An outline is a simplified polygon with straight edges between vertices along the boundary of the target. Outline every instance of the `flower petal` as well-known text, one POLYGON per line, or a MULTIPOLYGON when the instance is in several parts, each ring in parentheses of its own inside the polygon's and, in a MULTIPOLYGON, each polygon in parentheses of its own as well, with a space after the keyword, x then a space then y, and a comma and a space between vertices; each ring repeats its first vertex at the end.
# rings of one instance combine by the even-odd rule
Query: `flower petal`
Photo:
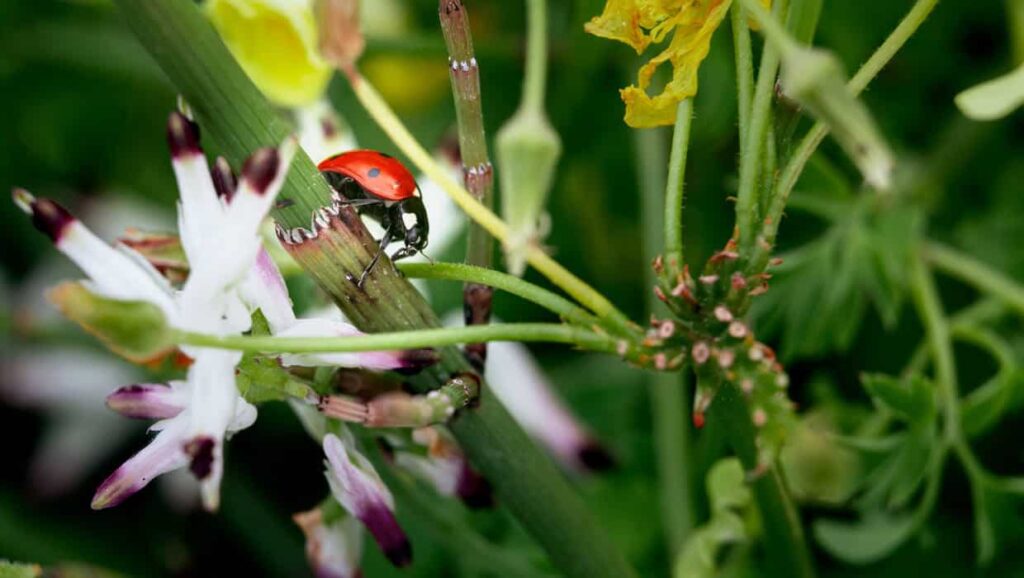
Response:
POLYGON ((57 203, 48 199, 38 199, 22 189, 16 189, 14 193, 16 204, 32 216, 34 225, 53 239, 56 247, 85 272, 99 293, 106 297, 122 300, 140 300, 156 305, 171 321, 175 318, 170 286, 146 260, 126 247, 112 247, 92 233, 88 228, 57 203))
POLYGON ((1024 103, 1024 64, 1004 75, 976 85, 962 92, 955 97, 955 102, 959 109, 968 117, 977 120, 996 120, 1009 114, 1024 103))
POLYGON ((224 207, 218 197, 207 162, 199 143, 199 130, 197 125, 180 112, 171 112, 168 122, 167 136, 172 158, 172 163, 180 194, 178 226, 181 242, 189 261, 193 265, 203 257, 204 242, 220 225, 224 218, 224 207))
POLYGON ((143 488, 157 476, 186 465, 188 460, 183 451, 183 441, 188 422, 182 417, 164 421, 163 427, 150 443, 111 474, 99 487, 92 500, 92 509, 103 509, 115 506, 143 488))
POLYGON ((291 326, 296 320, 288 290, 280 271, 266 250, 260 248, 254 263, 240 289, 243 299, 253 308, 258 308, 268 321, 271 331, 275 335, 291 326))
POLYGON ((293 518, 303 531, 306 539, 306 552, 307 558, 316 578, 356 578, 360 576, 359 567, 363 543, 363 530, 357 518, 346 515, 330 524, 324 524, 320 509, 310 511, 296 514, 293 518))
POLYGON ((149 383, 137 384, 122 387, 106 397, 106 404, 110 409, 126 417, 144 419, 165 419, 174 417, 181 413, 186 407, 189 399, 189 393, 183 382, 171 382, 171 385, 149 383))
POLYGON ((491 344, 486 371, 487 379, 491 389, 513 416, 531 436, 544 443, 566 467, 576 470, 594 470, 607 469, 611 464, 611 458, 576 419, 565 405, 556 395, 544 374, 525 346, 519 343, 497 342, 491 344))
POLYGON ((356 451, 350 438, 348 445, 333 434, 324 436, 323 446, 327 459, 326 475, 335 499, 349 512, 363 523, 374 537, 389 560, 397 566, 403 566, 411 562, 411 547, 393 512, 394 508, 392 496, 367 459, 356 451))

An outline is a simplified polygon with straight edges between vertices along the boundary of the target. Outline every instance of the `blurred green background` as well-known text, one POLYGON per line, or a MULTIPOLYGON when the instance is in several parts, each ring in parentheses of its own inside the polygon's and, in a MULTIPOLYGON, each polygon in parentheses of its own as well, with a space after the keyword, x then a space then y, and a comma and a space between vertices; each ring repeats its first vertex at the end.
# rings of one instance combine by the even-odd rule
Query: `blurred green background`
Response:
MULTIPOLYGON (((143 428, 136 428, 76 486, 62 495, 42 497, 25 472, 52 416, 4 404, 0 406, 4 458, 0 470, 0 557, 39 562, 82 561, 133 576, 294 576, 307 574, 301 535, 289 515, 313 506, 326 492, 320 454, 283 405, 262 407, 258 424, 231 442, 221 514, 179 513, 152 487, 112 511, 90 512, 89 498, 101 479, 144 441, 143 428)), ((0 0, 0 186, 23 186, 99 220, 117 198, 169 215, 176 193, 164 139, 165 117, 175 104, 175 92, 105 1, 0 0)), ((1012 68, 1015 49, 1002 1, 945 0, 923 28, 870 86, 864 97, 905 165, 916 172, 915 198, 927 214, 929 235, 966 249, 1024 282, 1024 118, 1018 113, 999 123, 975 124, 961 117, 951 100, 958 91, 1012 68)), ((624 125, 617 89, 632 81, 638 63, 630 48, 584 35, 582 26, 603 7, 599 0, 550 1, 551 48, 548 111, 565 147, 549 207, 554 229, 547 242, 562 263, 610 297, 635 320, 645 317, 641 230, 661 224, 640 222, 636 135, 624 125)), ((645 577, 666 575, 669 565, 661 532, 645 375, 611 358, 544 346, 535 350, 556 386, 620 462, 615 472, 575 481, 599 519, 645 577)), ((769 343, 788 355, 792 395, 803 410, 826 396, 868 406, 857 377, 861 371, 899 372, 917 343, 921 330, 908 306, 886 327, 874 309, 854 307, 864 291, 855 289, 840 306, 856 312, 848 343, 827 325, 808 335, 799 324, 770 334, 769 343)), ((685 215, 688 259, 699 264, 731 234, 737 139, 731 36, 723 27, 702 70, 690 151, 685 215)), ((371 35, 362 67, 425 144, 436 143, 454 122, 443 47, 432 0, 407 0, 404 33, 371 35)), ((824 576, 1024 575, 1024 550, 1006 547, 985 573, 973 567, 971 503, 961 471, 949 465, 937 511, 926 531, 882 564, 860 568, 841 565, 819 551, 816 557, 824 576)), ((41 286, 25 284, 54 251, 11 203, 1 202, 4 351, 43 350, 58 341, 91 344, 77 329, 34 318, 21 304, 41 286)), ((519 98, 524 25, 522 3, 481 0, 469 3, 481 69, 485 118, 490 137, 511 114, 519 98)), ((862 63, 911 6, 906 0, 826 1, 815 43, 835 50, 850 71, 862 63)), ((403 518, 414 543, 416 565, 402 573, 390 569, 373 546, 366 547, 366 576, 479 576, 487 561, 452 559, 429 524, 403 518)), ((987 468, 1004 473, 1021 472, 1020 415, 1012 415, 975 445, 987 468)), ((542 556, 505 511, 469 514, 470 521, 486 537, 535 559, 542 556)), ((365 147, 394 150, 359 107, 344 82, 335 79, 330 95, 365 147)), ((783 250, 806 243, 824 231, 820 219, 792 210, 779 236, 783 250)), ((979 351, 958 348, 959 370, 966 388, 983 381, 994 369, 979 351)), ((550 320, 545 312, 499 294, 494 311, 504 320, 550 320)), ((835 145, 827 141, 820 154, 854 187, 859 179, 835 145)), ((453 284, 430 286, 440 312, 458 307, 462 292, 453 284)), ((941 292, 951 310, 975 298, 965 286, 943 281, 941 292)), ((816 303, 778 293, 777 299, 812 313, 816 303)), ((808 522, 827 509, 813 505, 802 511, 808 522)), ((461 246, 435 258, 460 259, 461 246)), ((1020 536, 1024 524, 1010 527, 1006 536, 1020 536)), ((1017 330, 1016 355, 1024 349, 1017 330)))

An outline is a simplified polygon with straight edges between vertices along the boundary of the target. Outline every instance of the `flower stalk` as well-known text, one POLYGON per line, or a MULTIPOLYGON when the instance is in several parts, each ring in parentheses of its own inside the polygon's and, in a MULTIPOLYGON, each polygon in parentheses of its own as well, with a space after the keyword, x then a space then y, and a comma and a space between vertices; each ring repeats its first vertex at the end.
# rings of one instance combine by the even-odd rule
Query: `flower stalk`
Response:
MULTIPOLYGON (((463 181, 469 193, 486 208, 491 209, 493 205, 493 169, 489 157, 483 121, 478 62, 475 55, 468 15, 461 0, 441 0, 439 4, 439 17, 449 55, 448 62, 457 120, 460 158, 463 166, 463 181)), ((462 290, 466 325, 486 325, 490 319, 493 290, 490 286, 468 281, 462 290)), ((489 233, 476 222, 469 224, 466 264, 488 269, 492 266, 493 240, 489 233)), ((465 345, 465 353, 478 371, 482 371, 487 355, 486 342, 465 345)))
MULTIPOLYGON (((549 459, 541 454, 498 401, 488 398, 484 384, 485 403, 461 413, 449 425, 473 464, 490 480, 502 501, 546 550, 555 566, 569 576, 593 578, 631 576, 635 573, 599 527, 549 459)), ((192 3, 172 0, 116 0, 123 17, 181 93, 189 100, 204 128, 231 161, 238 163, 250 150, 280 142, 290 130, 235 63, 213 30, 192 3)), ((361 293, 346 276, 357 277, 372 257, 373 241, 355 214, 344 210, 345 228, 353 241, 327 259, 318 257, 311 251, 297 251, 293 255, 334 298, 348 318, 364 332, 389 331, 438 327, 438 320, 422 296, 384 260, 361 293)), ((492 234, 503 232, 504 224, 447 175, 409 134, 371 86, 357 79, 353 83, 357 95, 382 125, 416 164, 440 183, 463 207, 470 207, 492 234)), ((330 202, 330 190, 307 156, 297 153, 281 196, 291 202, 278 204, 272 215, 282 227, 308 226, 312 214, 330 202)), ((626 320, 608 301, 538 250, 531 254, 531 261, 601 315, 626 320)), ((422 389, 437 388, 453 374, 472 370, 459 350, 451 347, 440 349, 441 361, 421 374, 415 384, 422 389)))

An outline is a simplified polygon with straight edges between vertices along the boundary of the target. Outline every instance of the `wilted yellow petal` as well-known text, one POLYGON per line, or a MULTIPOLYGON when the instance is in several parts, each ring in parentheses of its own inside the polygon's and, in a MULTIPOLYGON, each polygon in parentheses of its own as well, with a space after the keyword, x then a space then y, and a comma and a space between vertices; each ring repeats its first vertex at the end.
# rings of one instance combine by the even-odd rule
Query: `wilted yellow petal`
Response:
POLYGON ((621 96, 626 106, 625 122, 630 126, 637 128, 674 124, 677 105, 684 99, 692 97, 697 91, 699 66, 708 53, 712 36, 724 18, 730 5, 730 0, 708 0, 695 2, 679 12, 673 20, 675 24, 673 37, 668 47, 639 70, 638 86, 631 86, 621 90, 621 96), (652 77, 658 67, 666 61, 670 62, 673 69, 672 77, 660 94, 652 96, 646 93, 652 77))
POLYGON ((233 54, 248 75, 267 97, 278 105, 296 107, 316 101, 324 93, 333 69, 318 53, 318 32, 311 0, 207 0, 206 12, 233 54))

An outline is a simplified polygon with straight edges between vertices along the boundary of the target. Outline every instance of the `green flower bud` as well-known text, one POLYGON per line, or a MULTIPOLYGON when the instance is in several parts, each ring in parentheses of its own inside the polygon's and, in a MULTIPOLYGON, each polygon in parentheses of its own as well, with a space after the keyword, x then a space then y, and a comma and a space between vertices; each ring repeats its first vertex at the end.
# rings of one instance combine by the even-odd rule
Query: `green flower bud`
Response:
POLYGON ((532 111, 522 108, 497 132, 496 151, 499 164, 502 204, 502 215, 510 227, 510 234, 504 246, 509 272, 520 276, 525 270, 527 248, 541 241, 546 234, 547 215, 544 209, 561 149, 561 140, 542 111, 532 111))
POLYGON ((175 348, 174 332, 168 325, 162 312, 157 306, 143 301, 126 301, 111 299, 91 292, 84 284, 76 282, 65 282, 52 289, 47 296, 61 311, 64 315, 101 340, 109 349, 133 362, 144 363, 156 361, 171 352, 175 348))
POLYGON ((883 190, 890 187, 894 163, 893 156, 867 108, 846 85, 846 76, 837 58, 829 52, 812 48, 798 47, 783 52, 781 82, 784 93, 805 108, 819 120, 827 124, 837 141, 857 166, 868 183, 877 189, 883 190))

